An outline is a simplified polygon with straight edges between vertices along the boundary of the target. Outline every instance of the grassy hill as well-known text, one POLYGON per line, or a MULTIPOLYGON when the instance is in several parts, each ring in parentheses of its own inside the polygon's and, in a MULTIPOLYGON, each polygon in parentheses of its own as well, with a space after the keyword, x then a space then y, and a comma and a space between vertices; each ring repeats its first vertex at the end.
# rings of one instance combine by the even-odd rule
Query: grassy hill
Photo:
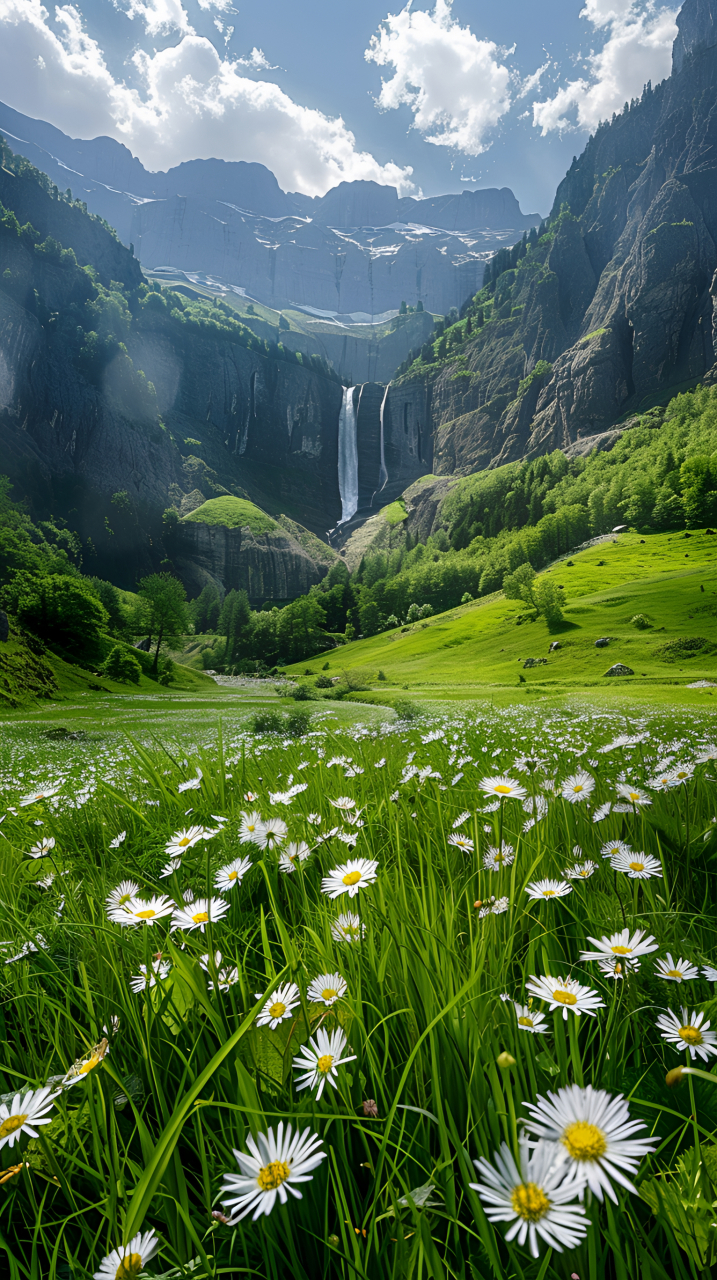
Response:
POLYGON ((273 531, 278 526, 271 518, 251 501, 233 496, 225 495, 205 501, 202 505, 182 518, 185 521, 201 523, 215 526, 220 525, 232 528, 249 527, 253 533, 260 534, 273 531))
MULTIPOLYGON (((355 642, 320 656, 311 665, 312 671, 338 675, 347 668, 372 684, 381 669, 387 679, 376 687, 390 699, 397 686, 428 696, 463 696, 501 688, 572 690, 643 685, 666 690, 701 679, 717 680, 717 539, 701 531, 648 536, 625 533, 563 558, 546 570, 566 592, 565 622, 550 629, 542 618, 532 621, 533 610, 498 593, 419 623, 355 642), (604 677, 609 667, 620 661, 636 673, 630 678, 604 677), (546 658, 546 665, 525 669, 523 663, 529 658, 546 658), (639 630, 631 620, 642 613, 651 625, 639 630), (608 647, 594 647, 599 638, 609 638, 608 647), (554 641, 561 647, 549 653, 554 641)), ((288 669, 299 677, 307 668, 304 663, 288 669)))

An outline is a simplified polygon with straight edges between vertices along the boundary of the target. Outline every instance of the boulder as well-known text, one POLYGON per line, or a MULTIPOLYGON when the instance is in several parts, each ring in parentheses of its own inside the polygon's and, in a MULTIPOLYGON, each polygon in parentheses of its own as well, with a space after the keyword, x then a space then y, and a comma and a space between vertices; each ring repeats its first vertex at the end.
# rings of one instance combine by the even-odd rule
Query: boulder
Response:
POLYGON ((562 647, 558 641, 555 641, 550 644, 549 648, 549 652, 553 652, 560 649, 562 647))
POLYGON ((603 674, 606 676, 632 676, 635 674, 633 670, 624 664, 620 663, 616 663, 603 674))
POLYGON ((149 638, 144 638, 144 639, 137 641, 134 646, 137 649, 144 652, 150 652, 151 643, 149 638))
POLYGON ((542 657, 540 658, 529 658, 524 661, 523 664, 524 669, 531 668, 547 664, 547 659, 542 657))
POLYGON ((595 643, 595 647, 602 648, 607 647, 609 643, 609 638, 603 637, 598 639, 595 643))

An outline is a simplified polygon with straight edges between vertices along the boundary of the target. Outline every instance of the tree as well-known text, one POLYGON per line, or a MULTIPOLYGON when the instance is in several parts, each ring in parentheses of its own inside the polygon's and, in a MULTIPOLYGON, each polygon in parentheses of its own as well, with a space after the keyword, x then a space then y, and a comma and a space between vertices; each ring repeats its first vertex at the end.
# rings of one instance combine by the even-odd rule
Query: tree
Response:
POLYGON ((142 603, 146 629, 150 635, 150 642, 156 642, 152 671, 157 674, 160 650, 163 643, 169 641, 178 641, 189 629, 189 620, 185 589, 180 581, 167 572, 148 576, 140 580, 138 587, 138 594, 142 603))
POLYGON ((543 577, 538 582, 534 590, 535 603, 538 613, 544 617, 549 627, 556 625, 563 621, 563 615, 562 608, 564 601, 562 590, 549 577, 543 577))
POLYGON ((526 562, 517 567, 515 571, 505 576, 503 582, 503 593, 509 599, 521 600, 537 609, 534 593, 535 571, 530 563, 526 562))
POLYGON ((141 673, 141 665, 135 656, 122 646, 116 645, 112 649, 105 660, 101 669, 104 675, 118 682, 139 684, 141 673))
POLYGON ((378 606, 371 600, 360 606, 359 612, 361 631, 364 636, 372 636, 378 633, 381 629, 381 620, 378 606))
POLYGON ((241 640, 250 628, 251 620, 251 610, 248 596, 245 590, 231 590, 225 598, 218 621, 217 628, 220 634, 226 636, 225 661, 230 662, 235 661, 241 640))
POLYGON ((24 571, 17 573, 4 590, 4 603, 11 613, 29 630, 42 639, 63 649, 67 654, 76 659, 94 660, 100 654, 100 640, 107 627, 108 613, 96 596, 90 584, 81 578, 55 574, 40 577, 24 571))
POLYGON ((120 594, 117 588, 111 583, 93 576, 88 580, 95 594, 107 612, 109 619, 109 628, 112 633, 119 635, 123 634, 126 629, 126 618, 122 607, 120 594))
POLYGON ((197 598, 192 601, 189 606, 189 613, 196 633, 203 633, 213 631, 218 627, 222 606, 219 591, 214 583, 207 583, 197 598))

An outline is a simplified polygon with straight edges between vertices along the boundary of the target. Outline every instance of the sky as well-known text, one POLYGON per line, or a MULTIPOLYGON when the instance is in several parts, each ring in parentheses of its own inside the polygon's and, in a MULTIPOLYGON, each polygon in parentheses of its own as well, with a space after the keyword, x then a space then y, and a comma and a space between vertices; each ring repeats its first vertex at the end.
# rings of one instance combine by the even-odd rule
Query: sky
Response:
POLYGON ((48 121, 75 138, 109 135, 125 143, 151 171, 196 158, 260 161, 274 171, 282 188, 319 196, 342 180, 369 179, 398 186, 399 193, 425 196, 486 187, 511 187, 526 213, 548 214, 559 181, 600 121, 668 75, 678 7, 649 0, 422 0, 403 5, 392 0, 229 0, 86 0, 44 7, 39 0, 0 0, 0 99, 20 112, 48 121))

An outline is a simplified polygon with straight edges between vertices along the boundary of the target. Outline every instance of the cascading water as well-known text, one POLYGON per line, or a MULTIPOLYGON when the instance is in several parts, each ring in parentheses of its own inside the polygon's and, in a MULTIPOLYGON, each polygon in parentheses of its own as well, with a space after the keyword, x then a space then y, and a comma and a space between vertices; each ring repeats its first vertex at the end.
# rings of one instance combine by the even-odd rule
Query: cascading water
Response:
POLYGON ((337 523, 342 524, 351 519, 358 509, 358 463, 357 440, 357 412, 354 402, 355 387, 344 388, 342 405, 339 418, 338 439, 338 472, 339 488, 342 505, 341 520, 337 523))
POLYGON ((381 403, 380 410, 380 463, 378 487, 376 492, 380 493, 383 489, 388 481, 388 474, 385 462, 385 445, 384 422, 384 414, 389 390, 391 383, 389 382, 386 387, 381 403))

